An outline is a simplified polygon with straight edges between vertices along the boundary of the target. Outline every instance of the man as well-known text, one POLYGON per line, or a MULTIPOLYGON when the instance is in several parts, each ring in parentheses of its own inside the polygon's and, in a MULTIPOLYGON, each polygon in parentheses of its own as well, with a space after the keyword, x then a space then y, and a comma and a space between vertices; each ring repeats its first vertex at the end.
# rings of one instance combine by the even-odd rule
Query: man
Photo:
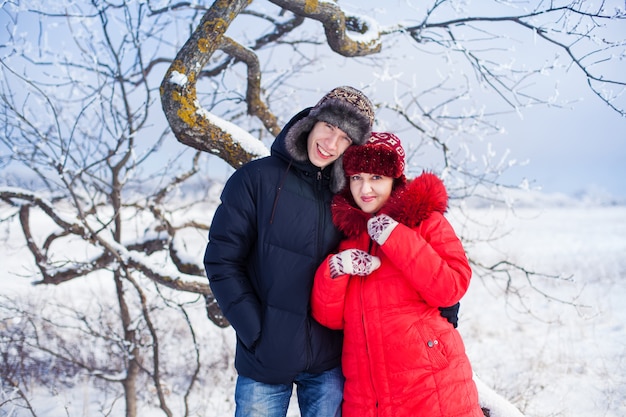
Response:
POLYGON ((298 401, 302 417, 331 417, 340 415, 343 384, 343 377, 340 369, 342 334, 322 326, 310 317, 310 294, 315 271, 326 255, 335 249, 341 237, 331 220, 330 203, 334 192, 341 190, 346 183, 340 157, 349 146, 362 144, 368 141, 374 118, 374 109, 369 99, 359 90, 346 86, 333 89, 314 106, 303 110, 291 119, 274 141, 270 156, 246 164, 234 173, 225 186, 211 226, 204 262, 212 290, 225 316, 236 331, 237 339, 235 365, 238 372, 235 395, 236 417, 286 417, 293 386, 297 386, 298 401))

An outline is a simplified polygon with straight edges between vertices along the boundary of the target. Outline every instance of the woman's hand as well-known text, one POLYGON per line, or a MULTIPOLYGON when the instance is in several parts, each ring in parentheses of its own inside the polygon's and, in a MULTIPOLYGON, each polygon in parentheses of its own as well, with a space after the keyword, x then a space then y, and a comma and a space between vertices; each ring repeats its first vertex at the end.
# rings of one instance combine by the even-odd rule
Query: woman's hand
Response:
POLYGON ((386 241, 389 236, 393 230, 399 223, 389 216, 385 214, 381 214, 373 217, 367 221, 367 225, 368 233, 373 240, 382 246, 386 241))
POLYGON ((359 249, 348 249, 334 255, 329 258, 329 264, 331 276, 333 279, 345 274, 353 275, 366 276, 380 267, 380 258, 379 258, 359 249))

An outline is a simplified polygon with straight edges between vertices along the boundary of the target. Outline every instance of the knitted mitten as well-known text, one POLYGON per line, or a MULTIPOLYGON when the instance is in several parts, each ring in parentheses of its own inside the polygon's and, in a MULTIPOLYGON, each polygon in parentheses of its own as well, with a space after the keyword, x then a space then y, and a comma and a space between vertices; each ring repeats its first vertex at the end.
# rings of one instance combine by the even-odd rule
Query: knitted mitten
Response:
POLYGON ((372 272, 380 267, 380 258, 373 256, 366 252, 358 249, 347 249, 330 257, 329 262, 331 277, 336 278, 341 275, 346 274, 364 276, 368 275, 372 272))
POLYGON ((391 233, 398 224, 394 219, 384 214, 382 214, 371 218, 372 219, 368 220, 367 225, 368 233, 373 240, 382 246, 384 244, 391 233))

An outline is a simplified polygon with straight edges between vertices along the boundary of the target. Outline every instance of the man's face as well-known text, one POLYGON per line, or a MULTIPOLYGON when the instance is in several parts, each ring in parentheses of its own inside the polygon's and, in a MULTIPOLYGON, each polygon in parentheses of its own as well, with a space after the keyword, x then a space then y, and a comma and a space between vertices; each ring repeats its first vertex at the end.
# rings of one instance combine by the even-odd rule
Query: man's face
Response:
POLYGON ((339 158, 343 153, 353 142, 346 133, 337 127, 324 121, 317 121, 308 136, 307 143, 308 157, 312 164, 320 168, 324 168, 339 158))

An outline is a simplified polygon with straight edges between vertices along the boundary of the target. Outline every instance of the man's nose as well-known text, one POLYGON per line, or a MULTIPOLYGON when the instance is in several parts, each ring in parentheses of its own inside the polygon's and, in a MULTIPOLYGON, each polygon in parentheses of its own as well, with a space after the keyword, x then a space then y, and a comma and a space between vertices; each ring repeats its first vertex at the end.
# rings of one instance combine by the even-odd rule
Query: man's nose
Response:
POLYGON ((337 149, 340 138, 340 134, 338 133, 333 133, 328 137, 327 142, 327 147, 331 149, 337 149))

